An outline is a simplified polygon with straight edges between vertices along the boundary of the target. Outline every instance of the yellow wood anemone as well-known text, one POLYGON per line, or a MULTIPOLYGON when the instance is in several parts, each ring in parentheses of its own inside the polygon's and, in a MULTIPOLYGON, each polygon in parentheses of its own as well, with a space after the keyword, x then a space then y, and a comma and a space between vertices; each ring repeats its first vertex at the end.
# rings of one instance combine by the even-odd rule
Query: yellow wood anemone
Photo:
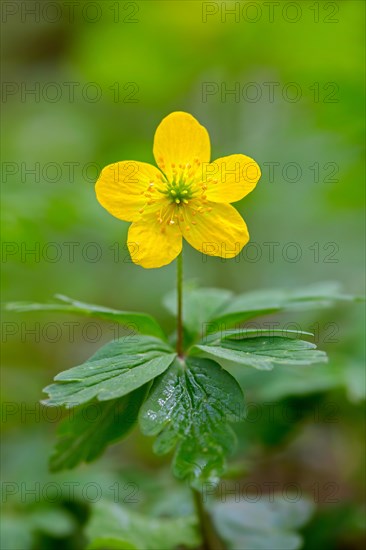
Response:
POLYGON ((254 160, 242 154, 234 154, 210 162, 210 140, 207 130, 190 114, 183 112, 173 112, 162 120, 155 133, 153 151, 158 168, 147 163, 135 161, 122 161, 109 165, 103 169, 96 184, 97 201, 110 213, 121 220, 132 222, 128 232, 128 246, 133 262, 147 268, 157 268, 172 262, 181 251, 183 237, 195 248, 205 254, 230 258, 235 257, 248 242, 249 236, 246 224, 238 212, 230 203, 240 200, 254 189, 260 177, 260 168, 254 160))

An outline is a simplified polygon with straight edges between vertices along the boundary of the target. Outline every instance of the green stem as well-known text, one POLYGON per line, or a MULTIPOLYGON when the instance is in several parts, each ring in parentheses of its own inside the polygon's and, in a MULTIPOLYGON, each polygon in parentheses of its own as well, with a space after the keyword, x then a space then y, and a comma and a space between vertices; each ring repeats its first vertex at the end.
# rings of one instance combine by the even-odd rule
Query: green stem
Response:
POLYGON ((183 282, 183 250, 177 258, 177 345, 176 347, 179 358, 183 356, 183 317, 182 304, 183 282))
MULTIPOLYGON (((203 504, 201 493, 193 488, 192 491, 196 512, 198 517, 203 540, 203 550, 225 550, 225 547, 216 532, 210 516, 205 508, 203 504)), ((183 299, 183 252, 181 252, 177 258, 177 340, 176 349, 179 357, 183 358, 183 299)))
POLYGON ((225 546, 220 538, 217 533, 212 522, 211 518, 209 514, 205 508, 203 503, 201 493, 195 489, 192 489, 192 493, 194 501, 196 512, 199 519, 200 525, 203 541, 203 550, 225 550, 225 546))

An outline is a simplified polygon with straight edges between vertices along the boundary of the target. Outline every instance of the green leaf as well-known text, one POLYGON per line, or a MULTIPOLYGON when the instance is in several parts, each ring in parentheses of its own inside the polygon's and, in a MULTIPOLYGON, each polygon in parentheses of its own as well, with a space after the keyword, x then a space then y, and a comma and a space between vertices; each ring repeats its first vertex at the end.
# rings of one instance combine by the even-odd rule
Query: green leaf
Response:
POLYGON ((286 366, 279 366, 271 372, 255 371, 243 370, 240 379, 241 386, 247 389, 256 400, 268 402, 278 401, 289 396, 303 396, 321 392, 328 392, 339 387, 346 391, 347 397, 351 402, 356 403, 366 399, 365 369, 364 362, 350 356, 340 357, 336 354, 327 365, 310 366, 305 369, 296 369, 286 366))
POLYGON ((279 496, 264 495, 257 501, 242 500, 238 502, 231 500, 224 502, 216 502, 212 507, 213 518, 219 534, 226 543, 229 550, 240 550, 244 549, 257 550, 295 550, 301 547, 302 539, 295 531, 302 527, 309 519, 313 511, 313 507, 310 501, 302 497, 300 500, 296 500, 296 495, 292 495, 285 499, 279 496))
POLYGON ((220 324, 227 328, 234 325, 234 324, 244 322, 255 317, 283 311, 297 311, 328 307, 332 306, 336 301, 353 301, 361 298, 340 293, 338 284, 329 282, 310 286, 305 288, 291 290, 285 289, 270 289, 247 292, 237 296, 223 307, 212 319, 212 325, 209 331, 214 332, 220 329, 220 324))
POLYGON ((112 400, 123 396, 142 386, 165 371, 173 361, 176 355, 168 344, 156 338, 149 336, 136 335, 122 338, 111 342, 102 347, 85 363, 58 374, 55 378, 56 383, 47 387, 43 390, 49 394, 49 399, 43 402, 47 405, 65 405, 69 408, 85 403, 95 398, 101 401, 112 400))
POLYGON ((46 505, 42 504, 29 513, 28 514, 28 518, 32 525, 34 531, 36 530, 56 538, 63 538, 71 535, 77 528, 77 522, 73 515, 66 509, 59 507, 49 507, 46 505))
MULTIPOLYGON (((231 298, 232 292, 224 289, 210 288, 198 289, 185 286, 183 294, 183 325, 192 336, 205 333, 205 324, 213 318, 231 298)), ((177 296, 176 289, 165 296, 163 302, 166 308, 176 317, 177 315, 177 296)))
POLYGON ((127 541, 121 539, 108 537, 99 537, 101 538, 94 539, 92 543, 88 545, 87 550, 140 550, 136 546, 127 541))
POLYGON ((117 538, 105 537, 99 537, 101 538, 94 539, 92 543, 88 545, 87 550, 140 550, 136 546, 127 541, 122 540, 117 538))
POLYGON ((236 441, 235 436, 228 423, 241 420, 241 412, 244 406, 243 394, 236 380, 213 361, 199 358, 188 358, 185 365, 178 358, 166 372, 156 380, 147 399, 140 410, 139 419, 142 432, 146 435, 158 436, 154 444, 154 451, 158 454, 164 454, 176 447, 173 465, 173 472, 179 479, 188 479, 192 485, 200 489, 204 481, 217 481, 225 470, 225 459, 227 454, 232 451, 236 441))
POLYGON ((54 504, 52 508, 41 504, 32 508, 15 511, 11 514, 6 513, 1 515, 1 527, 0 548, 6 550, 30 550, 35 547, 36 537, 36 533, 40 533, 56 538, 63 538, 72 535, 76 528, 76 523, 75 519, 69 511, 54 504))
POLYGON ((71 413, 60 425, 58 431, 59 440, 56 445, 55 450, 50 459, 50 468, 53 472, 73 468, 82 461, 91 462, 103 453, 106 447, 126 436, 136 422, 139 409, 145 397, 147 389, 146 385, 125 396, 110 401, 94 402, 80 407, 71 413))
POLYGON ((61 303, 44 304, 28 302, 11 302, 4 305, 7 311, 21 312, 44 311, 64 313, 73 313, 85 316, 98 318, 122 324, 129 330, 140 333, 165 338, 163 331, 155 319, 145 313, 121 311, 105 307, 78 301, 62 295, 55 296, 61 303))
POLYGON ((316 345, 306 341, 283 337, 265 337, 245 338, 236 340, 229 338, 224 338, 217 342, 207 345, 198 345, 192 348, 192 354, 198 354, 210 357, 217 361, 221 366, 226 367, 235 364, 241 364, 263 370, 271 370, 277 365, 294 365, 299 366, 325 362, 327 361, 327 357, 325 353, 316 349, 316 345))
POLYGON ((242 340, 246 338, 250 338, 262 336, 268 337, 269 336, 293 336, 298 337, 301 335, 314 337, 314 334, 310 332, 300 330, 284 329, 260 329, 262 328, 254 329, 242 327, 244 328, 224 330, 216 333, 212 333, 205 335, 202 341, 202 344, 219 344, 223 340, 242 340))
POLYGON ((176 518, 153 518, 143 515, 111 502, 101 501, 92 506, 90 519, 86 529, 86 535, 91 542, 89 549, 101 549, 105 550, 111 548, 147 550, 170 550, 183 545, 188 548, 196 548, 200 543, 200 538, 196 526, 196 519, 191 516, 176 518), (108 546, 108 540, 112 541, 112 546, 108 546), (118 541, 121 546, 115 546, 118 541), (105 544, 101 545, 103 540, 105 544))

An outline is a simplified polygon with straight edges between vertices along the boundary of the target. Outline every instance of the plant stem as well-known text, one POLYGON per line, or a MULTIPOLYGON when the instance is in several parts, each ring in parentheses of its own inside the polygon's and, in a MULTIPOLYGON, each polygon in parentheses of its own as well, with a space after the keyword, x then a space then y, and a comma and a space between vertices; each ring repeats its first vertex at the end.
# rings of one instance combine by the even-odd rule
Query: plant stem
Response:
POLYGON ((179 358, 183 356, 183 317, 182 304, 183 282, 183 251, 177 256, 177 343, 176 347, 179 358))
POLYGON ((210 516, 208 512, 205 508, 202 499, 201 493, 195 489, 192 489, 192 493, 196 510, 197 515, 199 519, 200 525, 203 541, 203 550, 225 550, 225 546, 220 538, 217 533, 215 529, 210 516))
MULTIPOLYGON (((192 493, 196 511, 198 517, 203 540, 203 550, 225 550, 225 547, 216 532, 210 516, 203 504, 201 493, 193 488, 192 493)), ((177 340, 176 349, 179 357, 183 357, 183 303, 182 299, 183 295, 183 251, 177 256, 177 340)))

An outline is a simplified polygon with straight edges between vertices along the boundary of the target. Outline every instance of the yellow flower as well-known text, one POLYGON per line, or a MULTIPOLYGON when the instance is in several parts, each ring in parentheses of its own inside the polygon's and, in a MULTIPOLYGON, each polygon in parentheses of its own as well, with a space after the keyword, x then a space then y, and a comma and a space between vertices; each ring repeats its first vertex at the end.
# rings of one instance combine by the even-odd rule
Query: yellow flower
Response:
POLYGON ((135 161, 123 161, 109 165, 103 169, 96 184, 97 199, 106 210, 119 219, 132 222, 128 232, 128 246, 133 262, 147 268, 155 268, 163 266, 174 260, 181 251, 183 237, 195 248, 205 254, 230 258, 235 257, 249 240, 249 234, 245 223, 235 208, 228 203, 238 201, 253 190, 260 177, 260 168, 254 160, 241 154, 227 156, 210 163, 210 140, 207 130, 190 114, 183 112, 173 112, 162 120, 155 133, 153 151, 159 169, 147 163, 135 161))

